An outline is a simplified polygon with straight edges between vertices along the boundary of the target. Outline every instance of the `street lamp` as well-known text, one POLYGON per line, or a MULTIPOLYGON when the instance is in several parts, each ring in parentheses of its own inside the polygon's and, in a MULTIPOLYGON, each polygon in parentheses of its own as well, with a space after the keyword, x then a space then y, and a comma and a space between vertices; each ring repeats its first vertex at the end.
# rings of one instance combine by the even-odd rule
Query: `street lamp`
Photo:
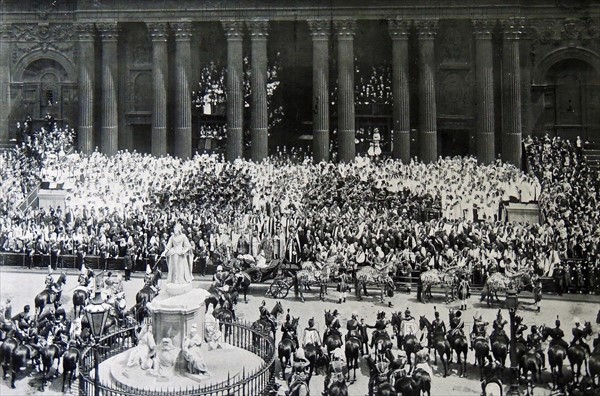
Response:
POLYGON ((94 341, 92 347, 94 350, 94 368, 95 372, 94 381, 94 392, 95 396, 100 396, 99 383, 99 367, 98 356, 99 342, 100 338, 103 334, 105 325, 109 314, 109 310, 103 300, 100 290, 96 287, 95 295, 92 301, 85 308, 85 314, 89 324, 94 341))
POLYGON ((509 396, 520 396, 521 394, 518 382, 518 365, 516 353, 516 339, 515 318, 518 305, 518 297, 517 292, 511 285, 510 289, 506 291, 506 301, 505 299, 506 306, 509 311, 510 323, 510 350, 511 372, 511 382, 507 394, 509 396))

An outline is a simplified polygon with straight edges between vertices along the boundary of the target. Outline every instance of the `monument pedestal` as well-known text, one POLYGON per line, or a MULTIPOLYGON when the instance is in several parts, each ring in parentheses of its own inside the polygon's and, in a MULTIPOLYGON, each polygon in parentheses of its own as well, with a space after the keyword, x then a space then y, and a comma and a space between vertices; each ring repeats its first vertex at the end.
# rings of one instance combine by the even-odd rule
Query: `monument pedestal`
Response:
MULTIPOLYGON (((147 306, 152 314, 153 334, 157 345, 160 345, 163 338, 170 338, 176 348, 182 348, 183 340, 188 334, 193 324, 197 324, 197 330, 200 337, 204 340, 204 317, 205 311, 204 302, 206 297, 210 296, 209 292, 203 289, 193 289, 190 284, 167 284, 165 289, 154 298, 147 306)), ((180 353, 175 367, 175 371, 182 372, 186 370, 182 352, 180 353)))

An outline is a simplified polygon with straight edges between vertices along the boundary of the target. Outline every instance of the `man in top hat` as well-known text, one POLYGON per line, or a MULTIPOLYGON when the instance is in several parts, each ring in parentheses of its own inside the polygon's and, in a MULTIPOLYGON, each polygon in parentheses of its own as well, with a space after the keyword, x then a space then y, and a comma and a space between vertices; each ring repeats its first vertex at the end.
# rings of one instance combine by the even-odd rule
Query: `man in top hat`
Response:
POLYGON ((486 328, 488 323, 483 321, 481 313, 478 310, 473 317, 474 323, 471 334, 471 344, 470 349, 473 350, 473 346, 476 339, 480 337, 486 338, 486 328))
POLYGON ((575 327, 572 328, 572 332, 573 338, 570 345, 571 347, 574 346, 579 345, 583 347, 587 353, 588 357, 589 356, 591 352, 589 346, 585 341, 584 338, 584 334, 583 330, 580 326, 580 319, 576 317, 574 320, 575 327))
POLYGON ((358 327, 361 338, 362 343, 361 351, 364 351, 364 354, 367 355, 369 354, 369 346, 368 341, 369 341, 367 328, 368 330, 368 325, 364 322, 364 318, 361 318, 358 327))
POLYGON ((308 322, 308 327, 304 329, 303 336, 303 347, 305 347, 310 344, 311 344, 317 347, 321 347, 321 341, 319 331, 314 327, 315 323, 314 318, 310 318, 308 322))
POLYGON ((493 340, 498 337, 500 336, 507 337, 505 332, 504 330, 504 326, 508 323, 505 319, 504 321, 501 311, 502 310, 498 310, 497 316, 493 323, 493 330, 492 334, 490 338, 493 340))

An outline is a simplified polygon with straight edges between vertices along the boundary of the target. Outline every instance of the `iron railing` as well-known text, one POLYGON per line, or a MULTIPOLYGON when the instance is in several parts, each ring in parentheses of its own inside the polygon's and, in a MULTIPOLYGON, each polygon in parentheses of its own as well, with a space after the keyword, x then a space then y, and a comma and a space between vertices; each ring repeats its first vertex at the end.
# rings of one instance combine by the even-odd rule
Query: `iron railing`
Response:
MULTIPOLYGON (((208 386, 175 390, 155 390, 132 388, 112 383, 101 382, 99 386, 100 394, 104 396, 122 396, 136 394, 151 396, 188 396, 193 395, 204 396, 255 395, 265 394, 269 385, 273 381, 275 358, 275 343, 271 337, 251 328, 249 323, 235 322, 224 324, 230 329, 224 339, 229 344, 246 350, 262 358, 263 362, 259 367, 251 371, 243 369, 242 373, 232 377, 228 376, 227 380, 208 386)), ((133 347, 134 346, 131 335, 136 327, 131 327, 114 332, 101 338, 98 343, 103 347, 98 349, 98 364, 133 347)), ((91 375, 95 367, 93 347, 88 347, 83 351, 80 361, 79 374, 79 395, 94 395, 94 379, 91 375)))

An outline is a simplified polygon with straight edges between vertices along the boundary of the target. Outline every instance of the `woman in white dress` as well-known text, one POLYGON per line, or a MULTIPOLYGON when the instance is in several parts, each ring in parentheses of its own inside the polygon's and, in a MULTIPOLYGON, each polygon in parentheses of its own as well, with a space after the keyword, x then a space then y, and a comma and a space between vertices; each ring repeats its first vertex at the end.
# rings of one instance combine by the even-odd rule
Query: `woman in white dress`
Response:
POLYGON ((168 268, 167 283, 182 284, 191 283, 193 279, 192 273, 193 253, 192 247, 187 237, 183 234, 181 225, 179 223, 174 226, 173 233, 168 242, 163 255, 167 257, 168 268))

